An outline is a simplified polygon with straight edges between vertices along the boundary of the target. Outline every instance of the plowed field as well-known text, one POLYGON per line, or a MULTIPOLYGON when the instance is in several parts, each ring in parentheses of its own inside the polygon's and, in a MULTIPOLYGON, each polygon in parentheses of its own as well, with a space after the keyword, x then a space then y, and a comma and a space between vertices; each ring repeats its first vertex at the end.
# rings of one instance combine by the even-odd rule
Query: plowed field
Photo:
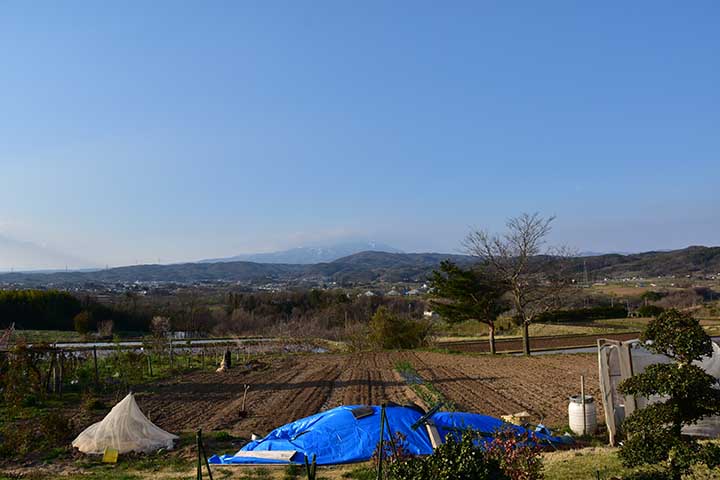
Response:
POLYGON ((161 428, 176 432, 202 428, 207 431, 225 430, 237 435, 264 434, 276 426, 343 404, 379 404, 386 401, 421 403, 395 370, 395 365, 401 361, 410 363, 425 381, 429 382, 459 409, 496 416, 526 410, 550 426, 561 426, 567 424, 567 397, 579 393, 579 376, 585 374, 587 393, 597 397, 598 386, 596 355, 547 355, 535 357, 476 357, 428 352, 385 352, 379 353, 290 355, 252 368, 237 367, 225 373, 198 371, 139 390, 138 403, 161 428), (244 385, 250 386, 246 405, 247 417, 240 414, 244 385))

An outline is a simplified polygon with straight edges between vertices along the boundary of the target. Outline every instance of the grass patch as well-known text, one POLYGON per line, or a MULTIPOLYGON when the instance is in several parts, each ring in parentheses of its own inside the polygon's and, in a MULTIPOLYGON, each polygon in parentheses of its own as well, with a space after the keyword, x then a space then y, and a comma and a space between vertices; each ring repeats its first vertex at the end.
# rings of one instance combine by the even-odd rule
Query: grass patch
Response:
POLYGON ((455 404, 447 399, 432 383, 424 380, 418 373, 410 362, 406 361, 400 361, 395 364, 395 368, 414 392, 425 402, 428 407, 436 404, 442 402, 444 405, 442 409, 448 411, 454 411, 457 409, 455 404))
POLYGON ((285 467, 284 472, 283 480, 292 480, 296 479, 305 473, 299 464, 292 464, 285 467))
POLYGON ((244 480, 262 480, 266 479, 271 478, 271 473, 269 469, 264 467, 259 467, 251 470, 241 477, 244 480))
POLYGON ((597 473, 600 472, 600 479, 606 479, 625 474, 629 471, 621 465, 616 449, 605 447, 595 447, 579 450, 572 450, 544 453, 543 458, 544 471, 547 480, 574 480, 580 478, 597 478, 597 473))
POLYGON ((83 339, 81 335, 74 331, 48 330, 14 330, 14 340, 22 340, 29 343, 43 343, 66 342, 73 342, 80 341, 83 339))
POLYGON ((652 472, 656 471, 652 466, 631 469, 622 466, 617 454, 618 449, 606 446, 592 447, 577 450, 569 450, 543 453, 543 460, 544 471, 546 480, 561 480, 594 479, 608 480, 614 478, 621 478, 632 473, 641 471, 649 475, 645 478, 652 478, 652 472))
POLYGON ((352 470, 348 472, 342 473, 342 478, 357 480, 375 480, 377 475, 377 471, 373 468, 369 467, 357 467, 352 470))
POLYGON ((235 438, 232 435, 225 431, 219 431, 217 432, 213 432, 213 436, 215 440, 221 442, 231 441, 235 438))
MULTIPOLYGON (((645 318, 619 318, 615 319, 605 319, 574 323, 531 323, 529 329, 530 337, 545 336, 584 335, 592 335, 633 332, 639 332, 646 326, 649 319, 645 318)), ((470 322, 469 321, 442 328, 438 338, 445 341, 470 340, 488 340, 487 326, 476 321, 470 322)), ((497 339, 517 338, 522 336, 522 327, 507 323, 503 328, 497 328, 497 339)))

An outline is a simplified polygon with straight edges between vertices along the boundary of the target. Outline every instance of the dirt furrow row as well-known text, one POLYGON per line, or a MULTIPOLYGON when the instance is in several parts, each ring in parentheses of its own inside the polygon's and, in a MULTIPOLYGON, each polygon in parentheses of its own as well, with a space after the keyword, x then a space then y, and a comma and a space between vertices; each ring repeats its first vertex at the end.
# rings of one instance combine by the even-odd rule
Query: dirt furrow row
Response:
POLYGON ((226 430, 238 435, 263 434, 280 425, 340 405, 418 401, 417 396, 394 369, 399 361, 409 361, 422 377, 463 410, 497 416, 524 410, 537 415, 536 422, 542 417, 549 426, 561 426, 567 424, 567 396, 578 393, 580 374, 585 376, 586 392, 597 395, 597 363, 594 355, 551 355, 528 358, 503 356, 498 357, 453 355, 434 352, 406 352, 391 352, 336 354, 292 355, 267 360, 265 365, 238 366, 225 373, 197 371, 138 389, 138 403, 159 426, 173 432, 192 430, 200 427, 208 431, 226 430), (250 386, 246 405, 247 417, 240 415, 243 391, 246 384, 250 386))

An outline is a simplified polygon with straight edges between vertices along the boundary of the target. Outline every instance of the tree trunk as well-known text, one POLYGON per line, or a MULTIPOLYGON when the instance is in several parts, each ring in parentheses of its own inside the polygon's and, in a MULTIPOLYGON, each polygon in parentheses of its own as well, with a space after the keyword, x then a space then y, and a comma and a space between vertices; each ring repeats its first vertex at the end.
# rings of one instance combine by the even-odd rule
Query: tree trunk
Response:
POLYGON ((495 331, 494 324, 490 324, 489 327, 489 339, 490 353, 494 355, 496 352, 495 335, 495 331))
POLYGON ((530 346, 529 329, 529 323, 525 321, 523 321, 523 352, 526 356, 531 354, 530 346))

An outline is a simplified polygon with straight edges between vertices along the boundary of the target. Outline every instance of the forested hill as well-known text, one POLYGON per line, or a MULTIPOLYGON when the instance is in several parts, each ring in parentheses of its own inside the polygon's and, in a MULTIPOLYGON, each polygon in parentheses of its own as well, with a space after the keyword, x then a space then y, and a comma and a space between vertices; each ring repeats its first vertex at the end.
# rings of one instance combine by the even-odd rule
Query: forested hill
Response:
POLYGON ((614 277, 625 276, 630 276, 689 275, 701 274, 714 275, 720 274, 720 247, 692 246, 684 249, 668 251, 653 251, 635 254, 622 255, 618 254, 609 254, 582 258, 587 264, 588 270, 597 274, 614 277))
MULTIPOLYGON (((373 251, 354 254, 331 262, 306 265, 294 264, 272 264, 248 262, 192 263, 165 265, 140 265, 114 268, 90 272, 24 273, 8 273, 0 275, 0 284, 19 284, 31 286, 97 283, 116 283, 160 281, 181 282, 214 281, 263 282, 275 281, 294 282, 325 280, 346 284, 382 281, 392 282, 409 281, 422 281, 446 258, 462 265, 470 265, 476 260, 470 256, 432 253, 390 253, 373 251)), ((577 269, 581 272, 584 264, 593 278, 637 276, 720 274, 720 247, 689 247, 681 250, 624 255, 610 254, 575 258, 577 269)))
POLYGON ((244 262, 192 263, 165 265, 141 265, 113 268, 89 272, 21 273, 0 274, 0 284, 14 283, 31 286, 84 284, 89 283, 124 283, 137 281, 146 282, 164 282, 232 281, 257 283, 272 282, 333 281, 346 284, 382 281, 394 282, 405 281, 424 281, 428 274, 445 259, 450 259, 462 265, 468 265, 475 261, 471 256, 432 253, 410 254, 369 251, 355 254, 331 262, 306 265, 244 262))

